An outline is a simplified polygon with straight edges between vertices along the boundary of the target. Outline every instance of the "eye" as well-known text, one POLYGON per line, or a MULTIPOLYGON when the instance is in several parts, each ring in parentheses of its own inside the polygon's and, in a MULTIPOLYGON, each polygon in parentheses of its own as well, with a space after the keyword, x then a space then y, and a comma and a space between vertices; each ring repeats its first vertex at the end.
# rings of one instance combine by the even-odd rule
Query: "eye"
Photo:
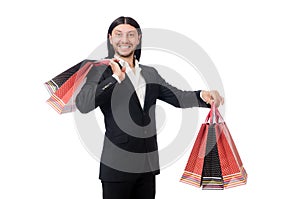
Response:
POLYGON ((118 33, 115 33, 115 37, 122 37, 122 34, 120 32, 116 32, 118 33))
POLYGON ((134 33, 130 33, 129 32, 128 37, 133 38, 135 37, 135 34, 134 33))

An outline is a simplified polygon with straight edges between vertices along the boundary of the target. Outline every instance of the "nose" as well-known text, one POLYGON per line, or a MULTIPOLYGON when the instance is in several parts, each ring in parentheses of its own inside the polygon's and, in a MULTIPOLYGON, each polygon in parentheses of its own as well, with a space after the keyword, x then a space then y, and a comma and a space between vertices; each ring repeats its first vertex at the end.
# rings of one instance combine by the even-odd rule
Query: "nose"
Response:
POLYGON ((128 41, 128 36, 125 34, 123 34, 121 38, 121 42, 123 43, 127 43, 128 41))

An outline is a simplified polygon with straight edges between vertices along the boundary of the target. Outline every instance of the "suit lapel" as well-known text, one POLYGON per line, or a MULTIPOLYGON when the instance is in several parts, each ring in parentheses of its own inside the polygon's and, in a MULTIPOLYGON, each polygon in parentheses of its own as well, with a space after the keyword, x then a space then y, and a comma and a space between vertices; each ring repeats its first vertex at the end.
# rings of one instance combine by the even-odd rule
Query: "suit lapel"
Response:
POLYGON ((133 90, 134 93, 135 90, 133 85, 128 75, 126 74, 124 75, 126 76, 125 79, 121 82, 124 83, 125 87, 126 85, 130 91, 131 94, 133 90))
POLYGON ((148 104, 149 96, 148 96, 150 93, 150 86, 151 86, 150 82, 151 82, 150 80, 151 76, 146 69, 146 68, 141 65, 140 66, 142 70, 141 71, 141 75, 144 77, 146 85, 145 94, 144 108, 145 110, 145 108, 148 104))

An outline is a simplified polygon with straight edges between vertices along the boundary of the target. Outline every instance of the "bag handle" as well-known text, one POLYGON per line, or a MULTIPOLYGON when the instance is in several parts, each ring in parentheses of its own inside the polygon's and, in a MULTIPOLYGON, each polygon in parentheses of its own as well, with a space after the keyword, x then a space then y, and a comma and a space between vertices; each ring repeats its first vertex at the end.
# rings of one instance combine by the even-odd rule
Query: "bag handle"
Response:
POLYGON ((206 123, 209 122, 211 124, 215 123, 219 123, 220 121, 224 122, 224 120, 221 115, 217 107, 216 108, 214 103, 211 104, 211 109, 207 116, 205 121, 206 123))

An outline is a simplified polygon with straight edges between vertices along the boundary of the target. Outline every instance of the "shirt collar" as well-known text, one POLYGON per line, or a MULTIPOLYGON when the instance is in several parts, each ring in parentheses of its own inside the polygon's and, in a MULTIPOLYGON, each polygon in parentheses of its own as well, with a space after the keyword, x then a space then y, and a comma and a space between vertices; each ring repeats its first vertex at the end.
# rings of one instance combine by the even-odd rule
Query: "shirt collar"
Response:
MULTIPOLYGON (((132 71, 132 70, 129 64, 118 56, 116 54, 114 57, 119 60, 120 65, 123 67, 125 66, 126 67, 126 71, 132 71)), ((139 63, 137 59, 135 59, 135 71, 137 72, 141 70, 140 65, 139 67, 139 63)))

